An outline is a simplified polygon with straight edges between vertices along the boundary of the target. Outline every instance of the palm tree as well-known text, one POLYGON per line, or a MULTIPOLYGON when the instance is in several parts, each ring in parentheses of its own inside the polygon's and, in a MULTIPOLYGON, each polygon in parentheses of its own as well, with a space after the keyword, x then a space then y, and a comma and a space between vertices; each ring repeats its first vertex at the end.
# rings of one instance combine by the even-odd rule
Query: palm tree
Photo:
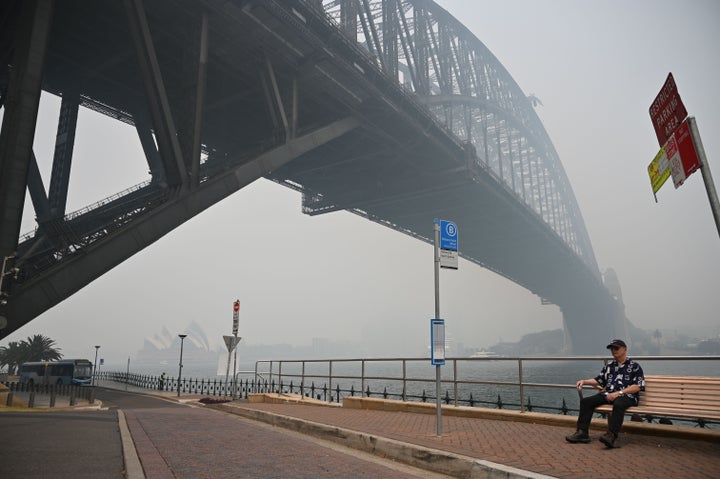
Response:
POLYGON ((23 342, 26 348, 26 356, 25 361, 42 361, 57 360, 62 358, 62 354, 60 352, 60 348, 55 347, 55 341, 49 338, 39 334, 30 336, 23 342))
POLYGON ((25 362, 26 352, 26 344, 23 340, 22 342, 12 341, 6 346, 0 347, 0 367, 8 366, 8 374, 12 375, 16 374, 16 371, 23 362, 25 362))

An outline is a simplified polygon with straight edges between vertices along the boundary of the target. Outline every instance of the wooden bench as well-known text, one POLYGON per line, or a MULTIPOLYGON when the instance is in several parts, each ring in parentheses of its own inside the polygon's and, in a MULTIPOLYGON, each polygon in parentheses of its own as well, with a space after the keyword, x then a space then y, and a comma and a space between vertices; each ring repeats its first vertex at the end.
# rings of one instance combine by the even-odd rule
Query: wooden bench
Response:
MULTIPOLYGON (((644 415, 650 423, 655 419, 668 417, 691 420, 704 427, 707 420, 720 421, 720 377, 678 376, 645 376, 645 391, 641 392, 638 406, 628 408, 625 414, 635 414, 644 415)), ((597 407, 596 412, 611 413, 612 405, 608 404, 597 407)), ((580 388, 579 393, 582 399, 582 392, 580 388)))

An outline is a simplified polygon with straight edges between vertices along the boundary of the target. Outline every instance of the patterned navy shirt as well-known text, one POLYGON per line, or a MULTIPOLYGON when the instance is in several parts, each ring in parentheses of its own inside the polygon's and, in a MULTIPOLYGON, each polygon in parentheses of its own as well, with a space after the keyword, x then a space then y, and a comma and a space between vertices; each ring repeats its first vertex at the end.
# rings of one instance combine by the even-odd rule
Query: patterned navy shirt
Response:
MULTIPOLYGON (((600 373, 595 379, 600 386, 604 388, 605 394, 622 390, 634 384, 640 386, 641 391, 645 391, 645 383, 643 370, 639 364, 628 358, 621 366, 615 360, 603 367, 600 373)), ((638 403, 638 395, 626 393, 625 395, 634 401, 637 406, 638 403)))

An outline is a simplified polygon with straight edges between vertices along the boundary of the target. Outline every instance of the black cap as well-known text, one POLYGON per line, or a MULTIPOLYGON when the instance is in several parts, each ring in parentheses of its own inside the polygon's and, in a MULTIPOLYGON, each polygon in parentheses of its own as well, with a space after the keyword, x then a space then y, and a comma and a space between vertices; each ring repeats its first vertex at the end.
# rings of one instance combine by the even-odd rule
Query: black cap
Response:
POLYGON ((613 339, 605 348, 609 349, 613 347, 627 347, 625 342, 622 340, 618 339, 613 339))

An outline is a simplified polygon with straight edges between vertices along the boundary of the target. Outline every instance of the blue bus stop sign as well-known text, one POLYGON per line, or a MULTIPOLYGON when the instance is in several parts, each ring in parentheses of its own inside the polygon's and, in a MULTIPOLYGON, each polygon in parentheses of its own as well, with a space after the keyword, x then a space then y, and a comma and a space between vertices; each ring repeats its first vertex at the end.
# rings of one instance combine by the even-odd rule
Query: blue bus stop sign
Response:
POLYGON ((458 232, 456 224, 452 221, 440 220, 440 248, 446 250, 454 251, 458 251, 458 232))

